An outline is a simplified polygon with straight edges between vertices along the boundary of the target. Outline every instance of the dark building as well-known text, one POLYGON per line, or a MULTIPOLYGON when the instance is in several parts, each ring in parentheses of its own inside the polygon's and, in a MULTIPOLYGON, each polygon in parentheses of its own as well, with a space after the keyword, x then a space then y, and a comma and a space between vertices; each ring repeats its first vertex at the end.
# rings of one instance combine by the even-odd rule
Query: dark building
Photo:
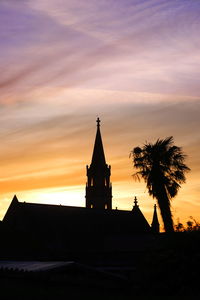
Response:
MULTIPOLYGON (((58 257, 65 257, 69 252, 84 251, 101 251, 108 250, 107 241, 112 237, 132 236, 136 234, 150 234, 152 230, 141 211, 138 205, 136 197, 132 211, 124 211, 116 209, 112 210, 112 187, 110 181, 111 167, 106 164, 102 140, 100 130, 100 121, 98 117, 97 122, 97 129, 91 165, 87 169, 86 200, 86 207, 79 207, 42 204, 19 202, 15 195, 4 217, 1 227, 6 239, 8 253, 24 253, 29 256, 41 257, 41 253, 48 253, 48 255, 58 257)), ((156 217, 156 211, 154 211, 154 219, 152 226, 156 232, 160 229, 156 217)))

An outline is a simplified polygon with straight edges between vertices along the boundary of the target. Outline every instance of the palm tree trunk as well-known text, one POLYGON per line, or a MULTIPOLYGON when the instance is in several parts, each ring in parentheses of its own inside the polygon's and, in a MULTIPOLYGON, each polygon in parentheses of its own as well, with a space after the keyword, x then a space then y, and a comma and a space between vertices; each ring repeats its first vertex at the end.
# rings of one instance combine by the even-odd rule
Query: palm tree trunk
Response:
POLYGON ((166 233, 170 233, 174 232, 173 222, 172 217, 170 206, 170 201, 166 192, 166 190, 164 186, 162 186, 164 185, 160 186, 158 191, 157 194, 157 199, 163 221, 165 230, 166 233))

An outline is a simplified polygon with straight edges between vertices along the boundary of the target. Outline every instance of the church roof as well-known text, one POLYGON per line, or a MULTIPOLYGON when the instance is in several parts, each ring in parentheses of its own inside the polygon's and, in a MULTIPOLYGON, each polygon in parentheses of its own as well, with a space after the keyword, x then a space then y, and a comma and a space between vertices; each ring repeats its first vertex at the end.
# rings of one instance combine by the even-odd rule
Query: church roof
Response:
POLYGON ((102 140, 101 136, 100 127, 100 120, 101 119, 97 118, 97 129, 93 152, 91 165, 96 166, 105 166, 106 162, 104 152, 102 140))
POLYGON ((57 205, 42 204, 19 202, 15 196, 3 219, 3 223, 14 230, 25 231, 34 231, 40 234, 46 232, 48 235, 48 231, 60 233, 63 232, 65 235, 73 233, 82 234, 98 233, 115 234, 121 233, 125 234, 140 233, 146 233, 150 231, 150 227, 139 208, 132 211, 114 210, 109 210, 89 209, 82 207, 77 207, 57 205))

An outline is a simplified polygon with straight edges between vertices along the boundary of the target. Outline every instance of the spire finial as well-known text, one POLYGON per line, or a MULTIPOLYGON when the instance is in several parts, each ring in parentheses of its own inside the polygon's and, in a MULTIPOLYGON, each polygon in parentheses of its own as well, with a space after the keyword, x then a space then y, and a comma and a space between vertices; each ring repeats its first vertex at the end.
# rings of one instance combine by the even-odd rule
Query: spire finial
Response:
POLYGON ((135 206, 139 206, 138 205, 137 197, 135 195, 134 202, 135 206))
POLYGON ((100 121, 101 122, 99 118, 98 116, 96 122, 97 122, 97 126, 99 129, 100 125, 100 121))

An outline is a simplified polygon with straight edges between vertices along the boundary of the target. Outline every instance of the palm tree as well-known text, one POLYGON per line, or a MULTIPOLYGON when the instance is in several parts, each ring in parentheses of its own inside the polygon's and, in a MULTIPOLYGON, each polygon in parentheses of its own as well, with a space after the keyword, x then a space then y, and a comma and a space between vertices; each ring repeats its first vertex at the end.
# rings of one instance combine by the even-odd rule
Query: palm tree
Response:
POLYGON ((172 136, 165 139, 158 139, 155 144, 149 143, 144 144, 143 148, 136 147, 131 151, 131 155, 133 160, 133 165, 138 171, 133 175, 135 179, 143 178, 146 184, 148 191, 149 195, 150 195, 157 199, 164 225, 165 231, 168 232, 174 232, 173 223, 171 209, 171 205, 170 200, 177 195, 181 183, 186 182, 185 173, 190 170, 184 163, 185 156, 183 153, 181 148, 174 145, 173 137, 172 136))

